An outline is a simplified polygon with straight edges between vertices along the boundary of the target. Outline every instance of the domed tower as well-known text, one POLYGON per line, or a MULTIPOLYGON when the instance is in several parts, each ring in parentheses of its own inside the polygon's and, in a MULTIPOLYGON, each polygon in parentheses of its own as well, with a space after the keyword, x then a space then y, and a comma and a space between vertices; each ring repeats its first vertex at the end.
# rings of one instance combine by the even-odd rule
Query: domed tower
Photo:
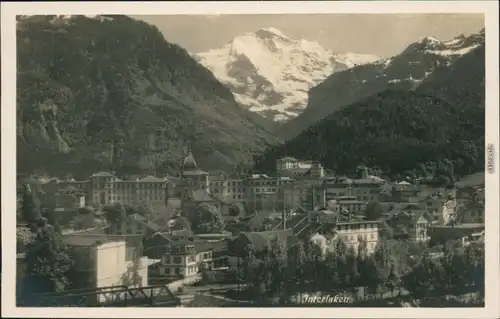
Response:
POLYGON ((190 149, 188 153, 188 154, 185 158, 182 164, 181 169, 182 174, 184 174, 184 172, 189 172, 198 171, 198 168, 196 162, 192 153, 190 149))
POLYGON ((189 149, 188 154, 183 161, 181 168, 181 179, 191 181, 195 184, 204 189, 208 189, 208 173, 204 171, 199 169, 197 165, 193 155, 191 149, 189 149))

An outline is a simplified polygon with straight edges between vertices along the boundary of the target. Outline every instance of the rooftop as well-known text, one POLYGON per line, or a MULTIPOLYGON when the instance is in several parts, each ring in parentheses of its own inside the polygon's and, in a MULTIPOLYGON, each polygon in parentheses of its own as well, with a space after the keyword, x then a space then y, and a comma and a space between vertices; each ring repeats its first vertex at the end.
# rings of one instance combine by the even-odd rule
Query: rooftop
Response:
POLYGON ((191 151, 189 151, 188 155, 187 155, 182 164, 181 171, 184 173, 188 171, 197 171, 198 169, 196 162, 193 155, 191 151))
POLYGON ((78 246, 80 247, 85 246, 89 247, 111 242, 117 242, 124 241, 127 246, 139 246, 142 242, 142 235, 117 235, 97 234, 93 234, 71 233, 67 234, 61 235, 63 241, 66 245, 71 246, 78 246))
POLYGON ((484 228, 486 224, 482 223, 464 223, 462 224, 457 224, 453 226, 451 225, 437 225, 433 227, 435 228, 454 228, 467 229, 484 228))

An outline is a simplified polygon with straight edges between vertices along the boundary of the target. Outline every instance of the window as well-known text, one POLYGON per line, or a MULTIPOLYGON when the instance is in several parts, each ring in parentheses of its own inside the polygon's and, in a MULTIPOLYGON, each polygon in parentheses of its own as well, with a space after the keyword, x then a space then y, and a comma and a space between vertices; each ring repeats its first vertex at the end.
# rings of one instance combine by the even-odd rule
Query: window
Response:
POLYGON ((176 264, 181 264, 182 262, 181 257, 177 256, 176 255, 173 259, 173 263, 176 264))
POLYGON ((196 256, 192 255, 190 256, 188 256, 188 262, 192 263, 190 262, 196 262, 196 256))
POLYGON ((374 238, 374 234, 372 232, 371 237, 372 241, 374 238))

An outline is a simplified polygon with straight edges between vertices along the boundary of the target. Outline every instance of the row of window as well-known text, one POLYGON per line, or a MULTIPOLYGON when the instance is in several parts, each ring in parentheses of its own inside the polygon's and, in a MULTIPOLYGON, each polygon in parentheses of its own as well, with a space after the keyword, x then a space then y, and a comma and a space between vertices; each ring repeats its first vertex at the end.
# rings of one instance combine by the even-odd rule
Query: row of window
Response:
POLYGON ((179 267, 171 268, 166 267, 164 268, 163 269, 163 274, 166 275, 180 275, 180 269, 179 267))
MULTIPOLYGON (((115 201, 134 202, 135 200, 139 201, 146 200, 160 201, 164 200, 164 196, 160 194, 155 194, 149 195, 149 196, 146 194, 142 196, 129 195, 131 196, 123 195, 108 195, 107 197, 107 201, 112 202, 110 201, 115 201)), ((94 196, 94 200, 95 202, 99 201, 99 197, 98 196, 94 196)))
POLYGON ((95 180, 92 187, 97 188, 108 188, 129 189, 152 189, 154 190, 159 189, 163 189, 165 184, 163 182, 157 183, 139 183, 141 182, 126 183, 116 182, 118 183, 113 182, 109 183, 97 183, 95 180))
MULTIPOLYGON (((242 188, 227 188, 226 190, 227 192, 238 193, 244 193, 244 189, 242 188)), ((224 191, 224 189, 218 188, 214 188, 211 190, 215 193, 218 193, 224 191)))
POLYGON ((242 181, 226 181, 228 182, 222 181, 213 181, 208 183, 210 183, 210 185, 218 186, 222 186, 226 185, 230 187, 239 187, 242 185, 242 181))
MULTIPOLYGON (((356 196, 356 200, 368 202, 366 201, 374 201, 378 200, 379 196, 368 196, 365 195, 361 196, 356 196)), ((327 196, 329 196, 333 198, 336 198, 344 196, 349 196, 344 192, 340 192, 338 193, 327 193, 327 196)))
MULTIPOLYGON (((197 256, 198 255, 188 255, 187 258, 187 263, 193 263, 197 262, 197 258, 198 256, 199 261, 211 259, 211 252, 205 252, 207 253, 202 253, 197 256)), ((162 259, 164 264, 182 264, 182 257, 180 256, 176 256, 164 255, 162 259)), ((173 248, 177 248, 177 254, 179 251, 179 247, 171 247, 173 248)), ((175 249, 172 249, 173 254, 174 253, 175 249)))
POLYGON ((374 230, 378 228, 376 224, 369 223, 365 224, 361 223, 362 224, 343 224, 337 225, 337 231, 347 231, 366 230, 374 230))
POLYGON ((254 192, 256 193, 273 192, 273 193, 276 192, 276 188, 254 188, 254 192))

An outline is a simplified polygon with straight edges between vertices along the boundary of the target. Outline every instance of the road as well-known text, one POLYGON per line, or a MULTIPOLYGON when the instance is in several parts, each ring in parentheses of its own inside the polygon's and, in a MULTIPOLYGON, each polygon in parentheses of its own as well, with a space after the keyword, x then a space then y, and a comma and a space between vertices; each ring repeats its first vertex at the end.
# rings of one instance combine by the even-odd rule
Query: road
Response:
POLYGON ((246 284, 239 284, 241 285, 235 284, 206 284, 208 285, 192 286, 184 286, 183 289, 183 293, 193 293, 210 292, 210 290, 218 291, 223 290, 239 289, 238 288, 239 286, 241 290, 242 288, 246 287, 246 284))

